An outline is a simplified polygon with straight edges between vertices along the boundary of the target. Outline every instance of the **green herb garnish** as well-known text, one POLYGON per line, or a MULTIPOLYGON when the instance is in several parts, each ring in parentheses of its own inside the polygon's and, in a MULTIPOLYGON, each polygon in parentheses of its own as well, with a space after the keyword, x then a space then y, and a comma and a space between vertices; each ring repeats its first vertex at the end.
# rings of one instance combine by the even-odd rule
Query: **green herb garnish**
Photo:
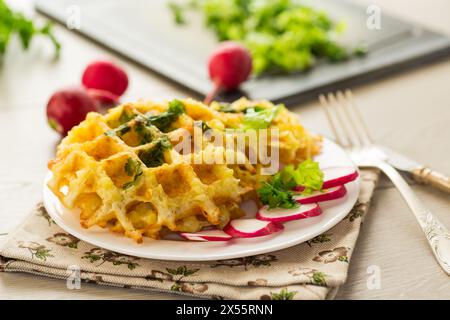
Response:
POLYGON ((56 56, 59 56, 61 46, 52 31, 52 24, 47 22, 42 28, 37 27, 33 21, 25 17, 22 13, 11 10, 5 2, 4 0, 0 0, 0 57, 4 55, 8 44, 14 34, 19 36, 22 46, 25 50, 28 49, 33 37, 38 35, 42 35, 48 38, 53 44, 55 48, 56 56))
POLYGON ((201 121, 201 128, 203 133, 205 133, 207 131, 212 129, 205 121, 201 121))
POLYGON ((171 148, 172 146, 167 136, 163 135, 160 139, 156 140, 151 148, 147 150, 140 151, 138 155, 142 162, 148 167, 157 167, 161 165, 165 162, 164 159, 164 151, 171 148))
POLYGON ((137 116, 137 115, 126 110, 123 110, 119 118, 119 124, 123 124, 128 122, 130 121, 137 116))
POLYGON ((226 113, 237 113, 238 111, 234 108, 232 104, 226 103, 221 103, 220 102, 218 111, 226 113))
POLYGON ((293 208, 298 206, 298 204, 293 197, 296 194, 291 190, 296 186, 301 185, 306 188, 301 192, 304 194, 308 194, 316 190, 321 190, 323 183, 323 173, 319 168, 318 163, 311 160, 306 160, 300 164, 295 170, 293 166, 287 166, 282 170, 273 176, 269 181, 264 183, 262 187, 257 190, 261 202, 267 205, 271 208, 281 207, 284 208, 293 208))
POLYGON ((363 45, 360 45, 354 49, 354 55, 358 57, 363 57, 368 54, 368 50, 367 46, 363 45))
POLYGON ((321 171, 317 162, 311 160, 307 160, 298 165, 298 166, 295 170, 293 166, 287 166, 282 170, 285 176, 286 177, 290 177, 291 181, 288 183, 296 185, 300 185, 304 187, 303 194, 309 194, 315 191, 321 190, 323 183, 323 172, 321 171))
POLYGON ((113 137, 118 135, 121 136, 125 134, 131 130, 131 128, 128 123, 125 123, 114 129, 109 130, 104 133, 106 136, 113 137))
POLYGON ((276 174, 271 182, 266 182, 262 187, 257 190, 261 203, 268 205, 270 209, 279 207, 284 208, 294 208, 300 206, 293 198, 293 192, 284 188, 280 183, 279 178, 276 174))
POLYGON ((253 129, 264 129, 270 126, 270 125, 276 116, 279 111, 283 106, 279 105, 272 108, 262 108, 257 106, 252 108, 248 108, 245 110, 245 114, 242 126, 244 130, 253 129))
POLYGON ((158 134, 153 133, 161 133, 158 131, 166 132, 170 130, 172 124, 181 114, 185 112, 184 104, 178 100, 172 100, 169 104, 168 110, 157 115, 148 115, 144 116, 139 114, 138 115, 130 113, 124 110, 119 117, 119 123, 122 123, 117 128, 106 131, 105 135, 112 137, 117 136, 122 136, 133 129, 140 139, 140 145, 150 143, 158 134))
POLYGON ((169 102, 169 106, 168 110, 157 115, 153 115, 147 116, 148 125, 149 124, 153 125, 163 132, 168 132, 173 122, 177 120, 179 116, 185 112, 185 108, 183 103, 179 100, 175 99, 169 102))
POLYGON ((136 184, 141 176, 142 176, 143 172, 140 162, 134 159, 130 158, 129 157, 124 167, 124 169, 127 175, 131 177, 132 176, 134 176, 133 180, 124 184, 122 189, 127 189, 136 184))
POLYGON ((133 128, 137 135, 139 136, 141 145, 144 144, 148 143, 152 141, 153 137, 152 131, 150 127, 146 125, 146 119, 140 116, 137 116, 135 120, 133 128))
POLYGON ((184 8, 180 5, 172 1, 171 0, 168 4, 169 7, 172 12, 174 19, 175 23, 180 25, 185 24, 185 20, 184 16, 183 11, 184 8))

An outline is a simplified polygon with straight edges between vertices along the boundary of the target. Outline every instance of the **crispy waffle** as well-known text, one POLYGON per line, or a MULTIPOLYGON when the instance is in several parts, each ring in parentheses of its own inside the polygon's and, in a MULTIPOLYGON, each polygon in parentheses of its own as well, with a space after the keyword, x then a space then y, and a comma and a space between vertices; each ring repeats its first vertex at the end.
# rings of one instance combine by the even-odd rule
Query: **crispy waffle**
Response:
MULTIPOLYGON (((223 227, 231 219, 240 217, 243 213, 238 206, 244 197, 252 192, 257 183, 258 167, 247 163, 240 165, 228 165, 224 163, 212 163, 192 160, 196 158, 208 159, 231 152, 204 140, 202 149, 189 154, 182 154, 173 147, 185 131, 192 133, 196 122, 200 121, 210 128, 221 131, 227 128, 238 128, 244 117, 237 107, 253 103, 243 99, 234 104, 235 112, 221 112, 218 105, 209 107, 190 99, 161 103, 145 102, 129 103, 112 109, 105 115, 89 113, 85 121, 71 130, 58 147, 56 159, 49 161, 49 168, 53 174, 48 186, 68 209, 80 209, 80 224, 87 228, 97 225, 124 234, 138 242, 142 241, 144 236, 159 238, 168 231, 196 232, 207 226, 223 227)), ((284 120, 278 116, 273 124, 289 131, 280 136, 280 159, 286 163, 298 162, 315 154, 319 149, 318 139, 308 134, 298 123, 293 121, 289 112, 284 109, 284 120)))

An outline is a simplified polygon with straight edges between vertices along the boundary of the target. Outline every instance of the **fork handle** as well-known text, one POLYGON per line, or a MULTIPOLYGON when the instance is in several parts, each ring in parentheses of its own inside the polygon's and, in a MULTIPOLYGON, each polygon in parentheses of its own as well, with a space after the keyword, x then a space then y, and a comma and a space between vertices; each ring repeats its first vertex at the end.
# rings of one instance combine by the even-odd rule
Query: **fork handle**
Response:
POLYGON ((412 175, 415 181, 421 184, 428 185, 445 192, 450 194, 450 178, 438 172, 426 167, 420 167, 413 170, 412 175))
POLYGON ((440 265, 449 276, 450 274, 450 232, 445 227, 422 203, 417 197, 414 192, 399 173, 397 170, 385 162, 381 162, 376 166, 386 174, 397 188, 412 211, 425 234, 432 251, 440 265))

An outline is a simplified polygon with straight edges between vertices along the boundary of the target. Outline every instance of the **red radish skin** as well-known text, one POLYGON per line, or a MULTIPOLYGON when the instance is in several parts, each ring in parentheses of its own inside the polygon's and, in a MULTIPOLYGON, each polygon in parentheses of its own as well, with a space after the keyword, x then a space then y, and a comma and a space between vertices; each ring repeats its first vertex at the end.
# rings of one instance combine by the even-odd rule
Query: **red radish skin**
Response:
POLYGON ((324 174, 324 178, 323 189, 327 189, 338 186, 343 185, 352 181, 356 180, 359 175, 358 171, 353 167, 331 167, 329 168, 323 169, 324 174))
POLYGON ((306 204, 299 207, 290 209, 280 208, 269 209, 269 206, 264 206, 257 212, 256 218, 263 221, 270 221, 278 223, 281 223, 290 221, 303 219, 320 215, 323 212, 318 204, 314 203, 315 204, 306 204))
POLYGON ((227 41, 220 44, 219 46, 211 55, 208 62, 209 75, 214 85, 213 89, 208 95, 205 100, 205 104, 209 105, 210 103, 221 90, 230 91, 238 88, 241 83, 247 80, 251 73, 252 69, 252 58, 248 50, 242 45, 238 43, 230 41, 227 41))
MULTIPOLYGON (((331 167, 322 169, 322 171, 324 174, 324 181, 322 189, 327 189, 339 186, 348 183, 357 179, 359 175, 358 171, 353 167, 331 167)), ((304 190, 304 186, 296 186, 293 190, 300 192, 304 190)))
POLYGON ((91 89, 104 90, 110 92, 115 95, 120 97, 126 90, 128 86, 128 77, 125 71, 120 67, 113 63, 109 61, 94 61, 88 65, 84 72, 82 76, 82 83, 86 88, 91 89))
POLYGON ((87 89, 87 93, 102 106, 114 106, 120 104, 120 97, 108 91, 96 89, 87 89))
POLYGON ((340 186, 320 191, 316 191, 309 195, 298 195, 293 197, 298 203, 303 204, 307 204, 316 203, 333 200, 341 198, 345 196, 347 192, 346 187, 342 185, 340 186))
POLYGON ((72 127, 77 125, 84 120, 88 112, 98 111, 98 103, 85 92, 84 88, 72 87, 55 92, 48 101, 47 108, 47 116, 48 122, 51 127, 62 135, 65 136, 72 127))
POLYGON ((223 231, 228 234, 234 238, 251 238, 265 236, 282 230, 284 227, 280 224, 268 221, 263 221, 256 219, 236 219, 231 221, 224 227, 223 231))
POLYGON ((209 230, 203 230, 196 233, 180 233, 180 235, 189 240, 194 241, 201 241, 205 242, 214 241, 228 241, 232 239, 232 238, 233 237, 221 230, 216 229, 213 229, 209 230))

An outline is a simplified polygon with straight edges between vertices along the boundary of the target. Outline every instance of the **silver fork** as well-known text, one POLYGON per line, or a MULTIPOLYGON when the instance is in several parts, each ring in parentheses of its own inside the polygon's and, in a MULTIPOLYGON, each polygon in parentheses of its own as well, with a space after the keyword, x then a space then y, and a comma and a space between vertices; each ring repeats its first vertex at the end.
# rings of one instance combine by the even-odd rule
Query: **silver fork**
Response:
POLYGON ((388 176, 401 194, 409 207, 414 214, 420 226, 425 234, 432 251, 443 270, 450 276, 450 233, 422 203, 417 197, 411 188, 402 177, 399 172, 386 162, 387 156, 373 141, 359 111, 355 106, 353 96, 351 90, 346 90, 345 92, 339 91, 335 94, 320 95, 319 99, 338 143, 346 149, 354 162, 360 167, 367 167, 378 168, 388 176))

